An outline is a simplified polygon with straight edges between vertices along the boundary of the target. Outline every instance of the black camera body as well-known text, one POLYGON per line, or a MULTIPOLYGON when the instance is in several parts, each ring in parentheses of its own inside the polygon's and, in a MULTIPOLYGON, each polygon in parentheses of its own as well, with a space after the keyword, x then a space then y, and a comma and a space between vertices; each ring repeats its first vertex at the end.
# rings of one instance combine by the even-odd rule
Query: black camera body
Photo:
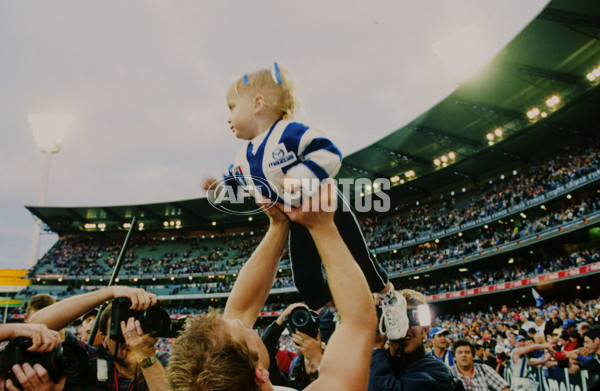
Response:
POLYGON ((16 364, 21 365, 28 362, 31 366, 38 364, 42 365, 46 370, 53 381, 57 382, 60 378, 65 377, 73 384, 79 384, 87 381, 90 373, 90 363, 86 350, 79 346, 74 342, 64 341, 54 351, 41 353, 37 352, 31 352, 26 350, 33 345, 30 338, 20 337, 9 342, 0 355, 0 376, 4 379, 10 379, 18 387, 20 387, 20 383, 12 371, 12 366, 16 364))
POLYGON ((143 311, 135 311, 130 309, 132 304, 129 298, 122 297, 115 299, 112 303, 111 318, 109 328, 109 337, 118 342, 124 342, 125 340, 121 330, 120 321, 126 321, 131 317, 139 321, 144 332, 152 337, 175 338, 184 327, 185 319, 171 320, 169 314, 164 310, 157 306, 150 307, 143 311))
POLYGON ((296 307, 291 312, 286 319, 286 326, 291 335, 296 332, 301 332, 306 334, 313 338, 316 338, 319 332, 319 326, 320 322, 318 316, 315 312, 304 307, 296 307))

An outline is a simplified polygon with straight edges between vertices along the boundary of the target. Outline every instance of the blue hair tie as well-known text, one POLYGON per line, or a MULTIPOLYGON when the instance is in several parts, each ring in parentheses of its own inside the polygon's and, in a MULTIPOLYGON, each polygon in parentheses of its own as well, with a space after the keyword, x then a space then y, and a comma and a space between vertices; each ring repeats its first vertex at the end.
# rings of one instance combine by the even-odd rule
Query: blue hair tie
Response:
POLYGON ((271 68, 271 74, 273 79, 276 84, 282 84, 282 79, 280 74, 280 70, 277 62, 274 62, 272 67, 271 68))
POLYGON ((243 79, 244 85, 247 86, 249 85, 249 82, 247 74, 244 74, 243 79))

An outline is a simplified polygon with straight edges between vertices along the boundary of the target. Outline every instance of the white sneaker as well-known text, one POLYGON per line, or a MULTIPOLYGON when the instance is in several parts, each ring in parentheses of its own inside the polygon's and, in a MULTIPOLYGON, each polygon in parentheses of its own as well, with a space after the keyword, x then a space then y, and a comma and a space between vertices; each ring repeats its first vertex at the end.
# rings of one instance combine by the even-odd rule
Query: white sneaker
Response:
POLYGON ((379 326, 380 333, 385 334, 389 340, 397 340, 405 337, 409 327, 409 322, 407 312, 407 302, 403 295, 399 294, 395 294, 397 299, 394 304, 385 304, 381 306, 382 310, 382 314, 379 326))

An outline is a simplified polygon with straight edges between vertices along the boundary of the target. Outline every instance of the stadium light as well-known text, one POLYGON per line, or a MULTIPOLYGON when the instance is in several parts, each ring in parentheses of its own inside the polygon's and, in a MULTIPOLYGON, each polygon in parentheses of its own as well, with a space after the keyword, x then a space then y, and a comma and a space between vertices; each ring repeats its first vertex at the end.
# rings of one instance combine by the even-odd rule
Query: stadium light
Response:
MULTIPOLYGON (((46 156, 41 188, 38 200, 38 206, 44 206, 46 199, 46 194, 48 182, 51 158, 52 154, 57 153, 60 151, 64 138, 71 123, 71 117, 66 115, 30 113, 28 117, 28 121, 33 131, 33 135, 37 146, 46 156)), ((41 220, 36 217, 32 239, 32 243, 29 260, 29 269, 33 266, 39 257, 39 248, 41 229, 41 220)))

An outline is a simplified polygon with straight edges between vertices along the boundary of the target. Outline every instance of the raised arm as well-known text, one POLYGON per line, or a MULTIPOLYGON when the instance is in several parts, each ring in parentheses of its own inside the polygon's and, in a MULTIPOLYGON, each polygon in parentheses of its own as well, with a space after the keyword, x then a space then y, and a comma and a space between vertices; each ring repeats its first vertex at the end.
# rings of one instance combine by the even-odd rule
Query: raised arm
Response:
MULTIPOLYGON (((303 212, 298 208, 287 214, 290 218, 306 226, 310 232, 325 266, 329 287, 342 322, 330 339, 321 362, 318 379, 307 388, 311 390, 367 390, 369 367, 376 326, 376 318, 373 300, 365 278, 339 233, 333 222, 333 213, 321 211, 303 212)), ((320 197, 334 203, 336 198, 333 182, 331 180, 324 183, 321 189, 320 197)))
POLYGON ((277 269, 287 238, 289 227, 289 222, 286 216, 276 208, 271 205, 266 205, 264 209, 270 220, 270 225, 266 234, 251 256, 241 269, 226 305, 223 317, 227 319, 239 319, 248 328, 252 328, 267 298, 274 281, 277 269))
POLYGON ((30 319, 30 323, 44 324, 49 328, 53 330, 59 330, 65 327, 86 313, 107 301, 119 297, 128 297, 132 303, 131 309, 136 310, 143 310, 157 303, 156 294, 145 292, 143 289, 120 286, 112 286, 95 291, 79 295, 72 296, 42 309, 34 313, 30 319))

